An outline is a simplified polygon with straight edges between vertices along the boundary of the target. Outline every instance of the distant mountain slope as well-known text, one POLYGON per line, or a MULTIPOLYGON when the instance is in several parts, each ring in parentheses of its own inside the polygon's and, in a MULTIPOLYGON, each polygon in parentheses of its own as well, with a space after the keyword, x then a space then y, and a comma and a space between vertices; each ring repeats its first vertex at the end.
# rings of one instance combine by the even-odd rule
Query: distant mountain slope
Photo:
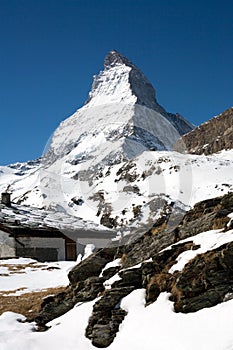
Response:
POLYGON ((203 154, 207 155, 212 154, 218 152, 222 150, 233 149, 233 108, 230 108, 225 111, 219 115, 213 118, 207 122, 199 126, 187 134, 182 136, 176 143, 174 147, 174 150, 181 152, 185 151, 191 154, 203 154))

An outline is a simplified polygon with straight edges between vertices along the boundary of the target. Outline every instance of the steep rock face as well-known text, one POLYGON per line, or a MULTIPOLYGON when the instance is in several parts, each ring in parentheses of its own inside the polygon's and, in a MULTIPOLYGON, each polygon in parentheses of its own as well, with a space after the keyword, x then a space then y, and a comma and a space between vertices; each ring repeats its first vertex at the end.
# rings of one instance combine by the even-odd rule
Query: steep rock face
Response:
POLYGON ((152 85, 138 67, 137 67, 124 56, 117 51, 113 50, 107 54, 104 63, 105 70, 108 70, 117 65, 124 65, 131 68, 129 71, 128 82, 133 95, 136 97, 136 104, 141 105, 154 110, 161 114, 164 117, 173 125, 180 135, 186 134, 192 130, 194 126, 177 113, 175 114, 166 112, 166 110, 157 102, 155 90, 152 85))
POLYGON ((216 117, 194 129, 194 130, 185 135, 179 140, 178 140, 174 146, 174 150, 181 152, 185 151, 191 154, 203 154, 207 155, 215 153, 225 149, 233 149, 233 108, 230 108, 225 111, 216 117))

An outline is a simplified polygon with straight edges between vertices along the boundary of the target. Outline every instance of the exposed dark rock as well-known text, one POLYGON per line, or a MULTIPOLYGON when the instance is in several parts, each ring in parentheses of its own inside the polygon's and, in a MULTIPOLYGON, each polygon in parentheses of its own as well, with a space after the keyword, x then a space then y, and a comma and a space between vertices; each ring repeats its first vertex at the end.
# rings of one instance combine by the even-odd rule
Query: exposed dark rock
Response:
MULTIPOLYGON (((206 200, 196 204, 193 209, 186 213, 181 222, 174 217, 174 226, 173 226, 168 208, 166 208, 167 213, 162 216, 147 233, 125 246, 123 266, 124 268, 132 266, 157 255, 159 251, 181 240, 205 231, 216 229, 220 229, 226 227, 230 219, 227 215, 233 211, 233 193, 230 193, 224 196, 206 200), (175 226, 178 221, 178 227, 175 226)), ((176 215, 179 215, 178 209, 176 215)))
POLYGON ((121 271, 119 274, 119 275, 121 278, 121 280, 119 280, 113 283, 112 288, 118 288, 122 287, 133 286, 136 288, 142 288, 142 273, 141 268, 132 268, 134 269, 129 269, 121 271))
POLYGON ((76 266, 70 271, 68 275, 70 282, 74 285, 78 282, 83 281, 90 277, 97 276, 100 274, 104 266, 109 262, 113 260, 116 253, 117 249, 113 247, 114 248, 106 248, 99 251, 91 255, 76 266))
MULTIPOLYGON (((183 252, 187 250, 194 249, 196 246, 191 242, 185 242, 187 243, 177 244, 171 247, 171 249, 165 250, 155 256, 151 265, 150 268, 149 274, 146 275, 146 279, 144 281, 144 287, 146 287, 146 303, 148 304, 155 301, 161 292, 168 291, 171 289, 172 283, 174 279, 174 276, 168 272, 171 267, 176 261, 177 257, 183 252)), ((146 268, 142 265, 142 271, 146 268)))
POLYGON ((71 200, 74 204, 79 205, 81 206, 84 202, 82 198, 79 198, 73 197, 71 200))
POLYGON ((190 132, 194 127, 195 126, 190 123, 189 123, 178 113, 167 113, 166 118, 178 131, 180 135, 186 134, 190 132))
POLYGON ((35 319, 35 322, 39 325, 40 329, 43 329, 43 325, 44 326, 50 321, 64 314, 74 307, 74 303, 70 295, 70 290, 66 292, 68 293, 63 292, 58 294, 59 295, 49 297, 44 300, 41 306, 41 311, 35 319))
POLYGON ((124 320, 125 312, 119 308, 120 302, 122 298, 134 290, 139 288, 146 287, 146 300, 147 304, 156 300, 160 292, 171 289, 174 277, 166 271, 175 263, 176 259, 180 253, 194 246, 192 242, 188 242, 186 243, 176 245, 169 250, 160 253, 153 261, 143 263, 141 267, 122 270, 118 273, 121 279, 113 283, 110 290, 105 291, 101 299, 96 302, 93 308, 93 313, 89 320, 88 326, 86 330, 86 336, 92 340, 93 345, 100 347, 106 347, 112 342, 119 328, 119 324, 124 320))
POLYGON ((94 313, 89 320, 88 326, 86 330, 86 336, 92 340, 92 344, 97 347, 102 348, 109 346, 113 341, 115 336, 119 329, 119 326, 123 320, 126 314, 125 310, 119 308, 114 310, 104 315, 100 313, 94 313))
POLYGON ((113 248, 105 248, 93 254, 74 267, 69 273, 68 276, 71 283, 65 294, 64 292, 52 297, 46 298, 41 306, 41 310, 35 320, 41 327, 53 319, 62 315, 70 310, 77 302, 94 300, 100 293, 104 291, 104 285, 103 287, 104 278, 100 278, 99 275, 106 264, 114 259, 117 250, 120 252, 119 248, 111 247, 113 248))
POLYGON ((86 336, 92 340, 92 344, 97 347, 106 347, 111 344, 119 329, 119 325, 123 320, 126 314, 127 313, 118 306, 122 298, 132 292, 136 288, 133 286, 124 286, 126 287, 113 288, 105 292, 100 300, 96 302, 94 306, 92 315, 89 320, 88 325, 86 329, 86 336))
POLYGON ((233 149, 233 127, 232 123, 233 113, 233 108, 230 108, 225 111, 216 117, 194 129, 194 130, 185 135, 175 143, 174 150, 181 152, 187 152, 193 154, 203 154, 207 155, 215 153, 220 151, 224 149, 233 149))
POLYGON ((99 277, 90 277, 85 280, 85 282, 82 281, 78 283, 76 288, 74 290, 73 295, 74 295, 73 299, 75 303, 80 302, 90 301, 96 298, 99 294, 100 293, 104 291, 105 289, 103 285, 104 279, 99 277))
POLYGON ((117 305, 121 300, 122 298, 130 293, 135 289, 134 286, 124 286, 126 287, 112 288, 104 293, 101 299, 96 302, 93 308, 93 312, 101 312, 110 310, 115 309, 117 305))
POLYGON ((129 192, 135 193, 139 193, 139 189, 137 185, 131 186, 132 185, 128 185, 124 187, 123 190, 125 192, 131 193, 129 192))
POLYGON ((183 271, 178 275, 172 288, 173 299, 175 302, 174 307, 176 312, 185 312, 185 313, 197 311, 203 308, 213 306, 221 302, 223 302, 226 295, 233 292, 233 242, 231 242, 211 251, 198 255, 184 267, 183 271))
POLYGON ((114 180, 117 182, 121 180, 125 180, 127 182, 134 182, 139 176, 135 170, 136 169, 136 165, 133 161, 125 163, 117 172, 116 175, 119 176, 118 179, 114 180))
POLYGON ((117 226, 116 218, 109 217, 111 216, 111 212, 108 212, 103 214, 100 220, 100 224, 102 224, 102 225, 112 229, 113 228, 117 226))
POLYGON ((115 267, 111 267, 103 271, 102 276, 104 280, 107 280, 114 276, 121 268, 121 266, 113 266, 115 267))
POLYGON ((179 228, 179 238, 182 239, 187 237, 187 235, 194 235, 206 231, 213 229, 225 228, 230 219, 227 215, 233 211, 233 193, 230 193, 222 197, 219 197, 203 201, 196 204, 193 209, 188 212, 185 216, 179 228))

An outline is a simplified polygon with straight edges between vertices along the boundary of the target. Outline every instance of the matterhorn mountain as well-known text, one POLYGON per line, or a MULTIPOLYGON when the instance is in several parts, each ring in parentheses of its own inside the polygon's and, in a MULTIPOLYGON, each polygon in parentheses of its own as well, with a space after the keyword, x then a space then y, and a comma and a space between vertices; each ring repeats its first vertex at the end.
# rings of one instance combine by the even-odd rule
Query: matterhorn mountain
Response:
POLYGON ((87 101, 84 106, 73 115, 60 124, 53 136, 49 151, 47 157, 49 162, 59 157, 72 153, 70 160, 77 163, 98 156, 97 162, 99 162, 99 154, 96 155, 96 151, 101 154, 101 160, 110 165, 125 160, 129 160, 150 148, 154 150, 171 150, 175 142, 180 136, 192 130, 193 126, 178 115, 173 115, 166 112, 156 101, 154 88, 140 70, 125 57, 115 51, 111 51, 106 57, 104 63, 104 70, 94 77, 92 88, 87 101), (102 148, 100 153, 99 147, 102 148))
MULTIPOLYGON (((140 231, 150 227, 153 222, 166 208, 168 203, 175 203, 174 208, 179 207, 181 214, 198 201, 222 192, 226 193, 232 185, 225 182, 225 168, 229 170, 229 161, 218 157, 201 158, 172 152, 173 147, 181 136, 192 131, 193 125, 177 114, 168 113, 157 101, 154 88, 141 71, 125 57, 116 51, 110 51, 106 57, 104 63, 104 70, 95 76, 89 96, 84 106, 62 122, 54 132, 47 150, 41 159, 23 164, 15 164, 1 168, 0 187, 2 191, 12 192, 13 203, 62 213, 71 217, 77 217, 82 228, 82 220, 90 222, 88 226, 105 227, 112 229, 127 228, 131 231, 140 231), (208 176, 200 181, 204 173, 208 173, 210 166, 216 169, 211 180, 208 176)), ((179 142, 185 147, 185 142, 181 138, 179 142)))
POLYGON ((4 350, 25 349, 88 350, 99 348, 139 350, 170 349, 194 350, 199 349, 232 350, 233 294, 233 180, 232 107, 196 128, 180 115, 167 112, 157 101, 154 88, 140 70, 118 51, 111 51, 105 58, 103 71, 96 75, 86 103, 71 116, 62 122, 55 131, 41 159, 0 167, 0 189, 3 194, 0 209, 0 298, 2 302, 0 306, 0 348, 4 350))

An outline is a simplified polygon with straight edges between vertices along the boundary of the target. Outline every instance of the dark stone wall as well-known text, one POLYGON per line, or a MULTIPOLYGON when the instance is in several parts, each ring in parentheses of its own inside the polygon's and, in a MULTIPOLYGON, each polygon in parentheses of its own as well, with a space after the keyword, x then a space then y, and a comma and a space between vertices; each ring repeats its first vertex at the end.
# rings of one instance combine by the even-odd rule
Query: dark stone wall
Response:
POLYGON ((49 261, 57 261, 58 259, 58 250, 55 248, 29 248, 17 247, 16 250, 16 256, 22 257, 26 257, 35 259, 42 262, 49 261))

